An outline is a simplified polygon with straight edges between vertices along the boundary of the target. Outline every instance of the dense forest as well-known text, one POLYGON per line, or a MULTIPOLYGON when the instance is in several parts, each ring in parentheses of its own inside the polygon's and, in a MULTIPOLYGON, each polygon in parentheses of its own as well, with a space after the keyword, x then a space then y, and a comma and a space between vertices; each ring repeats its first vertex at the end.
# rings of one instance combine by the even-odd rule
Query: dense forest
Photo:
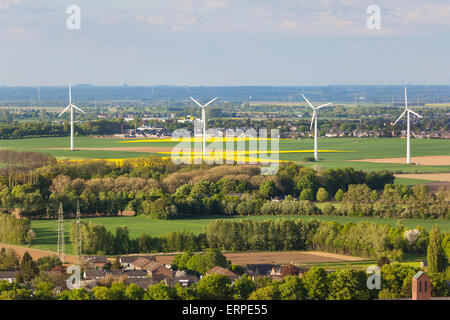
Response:
POLYGON ((35 156, 31 153, 0 151, 0 158, 17 159, 21 167, 2 168, 0 179, 0 205, 5 210, 18 210, 22 216, 33 218, 53 218, 61 202, 67 215, 73 215, 79 202, 82 215, 118 215, 125 210, 160 219, 170 219, 192 217, 247 215, 314 215, 383 216, 409 218, 448 218, 448 191, 442 188, 436 193, 430 193, 425 186, 407 187, 393 184, 394 178, 392 173, 385 171, 367 173, 353 168, 316 170, 295 164, 283 164, 275 176, 260 176, 260 168, 252 165, 224 165, 220 166, 200 165, 175 165, 171 161, 158 158, 147 158, 125 161, 120 165, 98 160, 57 162, 50 156, 35 156), (325 202, 324 206, 317 207, 317 202, 325 202), (28 171, 23 170, 28 160, 28 171))

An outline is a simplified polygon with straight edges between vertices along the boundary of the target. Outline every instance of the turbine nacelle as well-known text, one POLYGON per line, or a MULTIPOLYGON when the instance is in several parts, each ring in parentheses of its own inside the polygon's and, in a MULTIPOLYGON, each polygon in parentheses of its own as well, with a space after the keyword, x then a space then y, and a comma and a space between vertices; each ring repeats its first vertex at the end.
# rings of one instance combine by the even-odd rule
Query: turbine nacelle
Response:
POLYGON ((69 86, 69 105, 58 115, 58 119, 60 117, 66 112, 67 112, 70 108, 72 113, 72 108, 74 108, 83 113, 85 113, 85 112, 73 104, 72 105, 71 92, 71 86, 69 86))
POLYGON ((217 97, 215 98, 210 101, 204 105, 202 105, 196 100, 192 97, 189 98, 194 102, 200 107, 202 108, 202 109, 207 107, 207 106, 219 98, 217 97))
POLYGON ((314 123, 315 122, 313 121, 317 119, 317 110, 318 110, 324 107, 328 106, 332 104, 332 102, 328 103, 315 107, 312 104, 303 94, 302 96, 306 101, 311 108, 313 109, 313 113, 311 121, 310 129, 311 131, 314 123))
POLYGON ((405 86, 405 110, 403 112, 399 117, 394 123, 393 125, 394 125, 402 118, 403 118, 406 113, 410 113, 418 117, 419 118, 423 118, 423 116, 422 116, 410 109, 409 109, 407 101, 407 90, 405 86))

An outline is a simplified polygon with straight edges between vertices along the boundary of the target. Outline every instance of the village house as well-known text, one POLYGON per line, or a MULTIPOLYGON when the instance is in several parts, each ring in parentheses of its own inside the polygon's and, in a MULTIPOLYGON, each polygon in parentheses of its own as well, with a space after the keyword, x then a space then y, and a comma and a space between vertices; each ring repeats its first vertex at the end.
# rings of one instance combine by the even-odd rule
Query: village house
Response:
POLYGON ((233 283, 237 278, 238 280, 239 276, 231 271, 222 267, 218 266, 213 267, 213 268, 206 272, 206 275, 215 274, 225 275, 229 277, 233 283))
POLYGON ((84 271, 83 278, 87 280, 99 280, 104 278, 108 275, 113 275, 114 277, 127 276, 127 278, 132 279, 139 279, 146 278, 148 274, 145 270, 103 270, 93 269, 89 269, 84 271))
POLYGON ((177 283, 178 283, 183 287, 187 287, 198 282, 200 279, 200 278, 194 275, 187 274, 186 271, 182 271, 178 270, 179 271, 174 272, 174 278, 170 280, 173 284, 173 286, 177 283))
POLYGON ((135 261, 131 263, 131 267, 135 270, 145 270, 151 278, 158 282, 166 278, 173 278, 173 272, 168 268, 160 263, 143 258, 139 258, 135 260, 135 261))
POLYGON ((271 272, 275 265, 271 264, 248 264, 244 266, 245 272, 245 273, 253 278, 253 279, 261 277, 270 276, 270 272, 271 272))
POLYGON ((280 266, 273 266, 269 274, 269 275, 272 279, 273 280, 279 280, 281 279, 281 275, 282 267, 280 266))
POLYGON ((107 260, 105 256, 86 256, 82 258, 85 262, 97 268, 101 268, 106 264, 107 260))
POLYGON ((173 278, 173 272, 162 264, 156 262, 152 262, 150 265, 146 265, 145 269, 150 277, 154 280, 158 282, 165 279, 169 279, 173 278))
POLYGON ((156 259, 154 256, 148 255, 128 255, 126 256, 122 256, 119 258, 119 262, 120 264, 122 269, 127 270, 133 270, 132 263, 134 262, 139 258, 143 258, 152 261, 156 261, 156 259))
POLYGON ((15 270, 17 271, 0 271, 0 281, 7 281, 10 283, 14 282, 15 281, 17 276, 19 273, 19 271, 15 270))
POLYGON ((128 278, 126 281, 126 283, 131 284, 135 284, 144 289, 146 289, 150 286, 158 284, 159 283, 150 278, 128 278))

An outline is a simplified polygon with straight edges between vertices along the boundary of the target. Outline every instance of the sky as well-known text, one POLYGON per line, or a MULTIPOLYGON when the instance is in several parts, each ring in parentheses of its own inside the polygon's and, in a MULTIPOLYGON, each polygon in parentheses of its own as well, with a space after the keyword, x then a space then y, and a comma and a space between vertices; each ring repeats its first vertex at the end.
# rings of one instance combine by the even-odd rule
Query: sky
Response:
POLYGON ((389 85, 394 84, 450 84, 450 0, 255 0, 69 0, 0 0, 0 85, 23 86, 82 84, 107 85, 150 85, 225 86, 255 85, 294 86, 337 84, 389 85), (74 21, 66 11, 71 4, 80 7, 80 29, 68 29, 67 20, 74 21), (373 23, 373 11, 366 12, 371 4, 380 7, 380 28, 368 29, 367 20, 373 23))

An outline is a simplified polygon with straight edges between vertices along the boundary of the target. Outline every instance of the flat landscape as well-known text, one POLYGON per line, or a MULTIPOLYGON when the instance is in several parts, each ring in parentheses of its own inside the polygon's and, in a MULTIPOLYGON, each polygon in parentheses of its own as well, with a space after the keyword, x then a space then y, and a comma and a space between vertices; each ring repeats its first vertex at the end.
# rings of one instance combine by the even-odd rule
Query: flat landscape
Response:
MULTIPOLYGON (((319 162, 305 164, 309 166, 331 168, 352 167, 369 171, 380 170, 384 169, 399 173, 431 173, 450 172, 449 160, 450 156, 450 139, 412 139, 411 143, 412 155, 421 160, 419 165, 405 165, 406 140, 399 138, 319 138, 319 162)), ((152 155, 152 156, 169 157, 171 148, 177 144, 169 139, 128 139, 85 137, 75 137, 75 146, 79 151, 68 151, 69 137, 57 137, 55 138, 14 139, 0 141, 0 149, 24 150, 51 154, 59 159, 111 159, 115 160, 135 158, 152 155)), ((290 140, 286 139, 279 142, 279 159, 285 161, 302 162, 304 158, 313 156, 313 139, 290 140)), ((251 153, 255 150, 250 148, 247 141, 248 156, 258 157, 257 152, 251 153)), ((192 143, 193 148, 197 147, 192 143)))
MULTIPOLYGON (((319 143, 320 162, 304 164, 316 168, 335 168, 352 167, 366 171, 389 170, 396 173, 396 182, 403 185, 434 184, 449 181, 450 169, 450 140, 438 139, 412 139, 411 144, 413 159, 419 165, 408 165, 403 163, 406 146, 405 139, 397 138, 320 138, 319 143)), ((6 140, 0 141, 0 149, 24 150, 51 154, 59 159, 102 159, 119 160, 151 156, 168 157, 172 147, 178 143, 165 139, 129 139, 86 137, 75 137, 75 145, 80 150, 70 152, 67 148, 69 140, 66 136, 55 138, 45 138, 6 140)), ((117 226, 125 225, 129 228, 131 238, 135 238, 145 233, 154 236, 164 235, 170 232, 185 230, 196 234, 201 233, 214 218, 203 218, 172 220, 157 220, 141 216, 134 217, 107 217, 86 219, 105 225, 108 230, 114 231, 117 226)), ((312 157, 313 139, 291 140, 280 140, 279 156, 280 160, 301 163, 305 157, 312 157)), ((32 248, 55 251, 57 242, 56 221, 38 220, 32 222, 32 227, 37 236, 32 245, 32 248)), ((270 219, 299 219, 308 220, 312 218, 329 221, 336 221, 343 224, 348 222, 373 221, 379 223, 393 225, 397 224, 397 219, 391 218, 377 219, 373 218, 323 216, 254 216, 249 219, 261 220, 270 219)), ((410 228, 421 225, 430 230, 433 224, 438 224, 443 231, 450 231, 450 221, 438 220, 403 219, 403 223, 410 228)), ((65 224, 66 238, 66 253, 73 253, 69 238, 69 233, 71 221, 67 220, 65 224)), ((257 153, 250 151, 246 155, 258 157, 257 153)), ((250 146, 246 141, 247 149, 253 150, 250 146)), ((228 219, 240 219, 243 217, 234 217, 228 219)))
MULTIPOLYGON (((166 235, 167 233, 175 231, 189 231, 195 234, 201 233, 208 224, 217 218, 199 218, 191 219, 161 220, 153 219, 143 216, 136 216, 134 217, 110 217, 90 218, 82 219, 85 221, 92 221, 98 224, 102 224, 109 230, 114 232, 117 226, 126 225, 130 232, 130 238, 136 238, 143 234, 148 234, 154 236, 166 235)), ((323 221, 335 221, 342 224, 349 222, 356 223, 363 221, 367 221, 394 226, 398 223, 398 219, 392 218, 375 218, 332 216, 251 216, 249 217, 234 217, 225 219, 252 219, 257 221, 283 219, 299 219, 307 221, 313 219, 317 219, 323 221)), ((57 220, 33 220, 31 226, 36 234, 36 238, 32 244, 32 248, 47 250, 56 251, 57 237, 57 220)), ((409 228, 413 228, 420 225, 431 231, 433 224, 438 224, 442 231, 450 232, 450 220, 410 219, 402 219, 402 223, 409 228)), ((72 253, 72 246, 69 240, 70 227, 73 220, 65 219, 65 229, 66 251, 68 254, 72 253)))

